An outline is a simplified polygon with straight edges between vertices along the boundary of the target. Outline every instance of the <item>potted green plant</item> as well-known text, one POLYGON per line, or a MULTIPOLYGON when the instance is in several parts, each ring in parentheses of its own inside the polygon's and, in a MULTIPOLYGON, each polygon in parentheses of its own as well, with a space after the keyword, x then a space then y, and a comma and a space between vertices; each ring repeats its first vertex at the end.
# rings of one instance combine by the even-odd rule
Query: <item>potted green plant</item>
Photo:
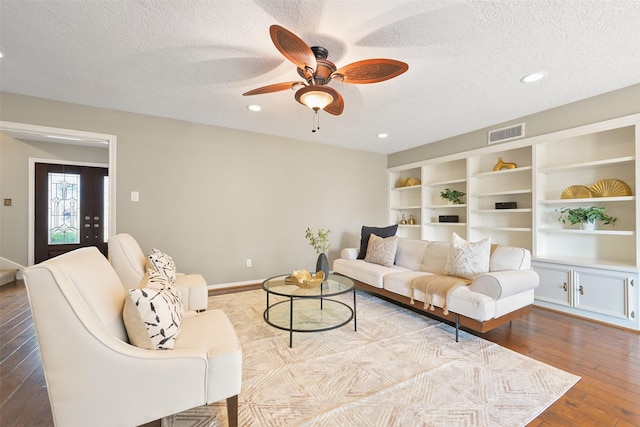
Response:
POLYGON ((596 221, 602 221, 606 225, 615 225, 617 218, 605 214, 605 208, 592 206, 587 208, 581 207, 576 207, 572 208, 564 207, 560 209, 560 215, 558 219, 560 221, 564 224, 568 223, 574 225, 579 224, 582 229, 594 229, 596 221))
POLYGON ((440 192, 440 197, 447 200, 453 204, 463 204, 463 202, 459 199, 462 197, 466 195, 466 193, 461 191, 456 190, 452 190, 448 188, 447 188, 440 192))
POLYGON ((319 255, 316 264, 316 271, 323 271, 327 279, 329 272, 329 265, 326 253, 330 250, 331 246, 328 236, 332 232, 328 229, 319 229, 315 234, 311 228, 306 228, 305 237, 309 243, 319 255))

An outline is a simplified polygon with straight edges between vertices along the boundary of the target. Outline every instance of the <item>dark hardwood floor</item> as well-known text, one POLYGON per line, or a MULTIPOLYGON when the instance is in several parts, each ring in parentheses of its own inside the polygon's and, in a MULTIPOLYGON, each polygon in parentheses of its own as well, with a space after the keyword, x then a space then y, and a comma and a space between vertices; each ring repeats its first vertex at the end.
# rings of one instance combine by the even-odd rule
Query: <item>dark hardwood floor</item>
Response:
MULTIPOLYGON (((532 358, 552 365, 582 377, 580 381, 554 404, 528 426, 640 426, 640 334, 534 307, 528 315, 480 336, 532 358)), ((0 426, 48 426, 53 425, 38 348, 24 284, 19 282, 0 287, 0 426)))

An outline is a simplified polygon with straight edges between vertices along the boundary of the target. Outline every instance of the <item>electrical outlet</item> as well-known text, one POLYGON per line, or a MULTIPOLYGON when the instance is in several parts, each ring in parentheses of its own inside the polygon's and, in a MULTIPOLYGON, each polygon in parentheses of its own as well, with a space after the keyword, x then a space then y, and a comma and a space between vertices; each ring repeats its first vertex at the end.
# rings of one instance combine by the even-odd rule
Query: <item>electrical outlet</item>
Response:
POLYGON ((247 259, 246 262, 246 267, 250 268, 251 266, 252 268, 252 261, 251 259, 247 259))

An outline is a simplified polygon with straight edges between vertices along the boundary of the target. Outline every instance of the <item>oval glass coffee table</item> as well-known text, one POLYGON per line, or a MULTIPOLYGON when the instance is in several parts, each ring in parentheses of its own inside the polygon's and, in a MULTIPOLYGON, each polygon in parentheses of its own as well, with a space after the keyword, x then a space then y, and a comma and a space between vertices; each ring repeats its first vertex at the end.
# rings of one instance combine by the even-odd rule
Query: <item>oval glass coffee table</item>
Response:
POLYGON ((288 284, 284 281, 289 275, 283 275, 270 278, 264 281, 262 286, 266 293, 266 307, 263 317, 268 324, 276 328, 289 331, 290 348, 292 345, 293 332, 317 332, 330 330, 346 325, 353 319, 354 328, 357 332, 356 315, 356 297, 354 281, 349 278, 338 274, 329 274, 327 279, 319 286, 307 289, 299 287, 294 284, 288 284), (353 292, 353 302, 351 307, 347 302, 336 300, 335 296, 353 292), (275 298, 274 296, 284 297, 287 299, 275 298))

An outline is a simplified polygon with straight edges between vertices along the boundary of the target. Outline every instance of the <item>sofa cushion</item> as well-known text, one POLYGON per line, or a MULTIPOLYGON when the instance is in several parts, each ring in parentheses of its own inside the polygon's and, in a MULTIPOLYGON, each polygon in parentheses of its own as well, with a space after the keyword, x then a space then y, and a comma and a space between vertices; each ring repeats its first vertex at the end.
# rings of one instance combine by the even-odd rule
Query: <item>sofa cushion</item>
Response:
POLYGON ((361 239, 360 248, 358 256, 358 259, 363 259, 365 258, 369 241, 370 235, 373 234, 383 238, 390 237, 395 235, 397 231, 398 226, 399 225, 395 224, 387 227, 378 227, 362 226, 361 235, 361 239))
POLYGON ((428 241, 403 238, 399 238, 397 247, 395 263, 397 265, 405 267, 411 270, 419 271, 425 251, 429 243, 428 241))
POLYGON ((169 282, 165 276, 155 271, 150 271, 146 287, 129 290, 129 296, 125 301, 123 312, 123 319, 131 344, 145 349, 173 349, 175 339, 180 333, 182 324, 183 306, 180 294, 169 282))
POLYGON ((430 241, 425 250, 420 269, 422 271, 438 274, 444 274, 450 246, 450 243, 438 241, 430 241))
POLYGON ((333 264, 333 268, 334 272, 347 276, 353 279, 381 289, 383 286, 383 278, 386 274, 403 271, 409 271, 406 268, 398 266, 387 267, 380 265, 367 262, 363 260, 357 260, 336 259, 333 264))
POLYGON ((397 236, 393 236, 385 238, 380 237, 371 233, 366 255, 365 255, 364 261, 390 267, 394 264, 395 257, 397 248, 398 238, 397 236))
POLYGON ((176 278, 176 267, 175 263, 171 257, 167 254, 155 248, 152 248, 152 252, 147 258, 147 270, 153 270, 158 272, 162 274, 167 277, 170 283, 174 285, 176 278))
POLYGON ((476 242, 469 242, 463 239, 455 233, 453 233, 445 268, 445 274, 451 275, 468 279, 473 279, 480 274, 488 272, 489 268, 491 245, 490 237, 476 242))
POLYGON ((490 261, 489 271, 523 270, 531 268, 531 252, 524 248, 509 246, 498 245, 492 253, 490 261))

